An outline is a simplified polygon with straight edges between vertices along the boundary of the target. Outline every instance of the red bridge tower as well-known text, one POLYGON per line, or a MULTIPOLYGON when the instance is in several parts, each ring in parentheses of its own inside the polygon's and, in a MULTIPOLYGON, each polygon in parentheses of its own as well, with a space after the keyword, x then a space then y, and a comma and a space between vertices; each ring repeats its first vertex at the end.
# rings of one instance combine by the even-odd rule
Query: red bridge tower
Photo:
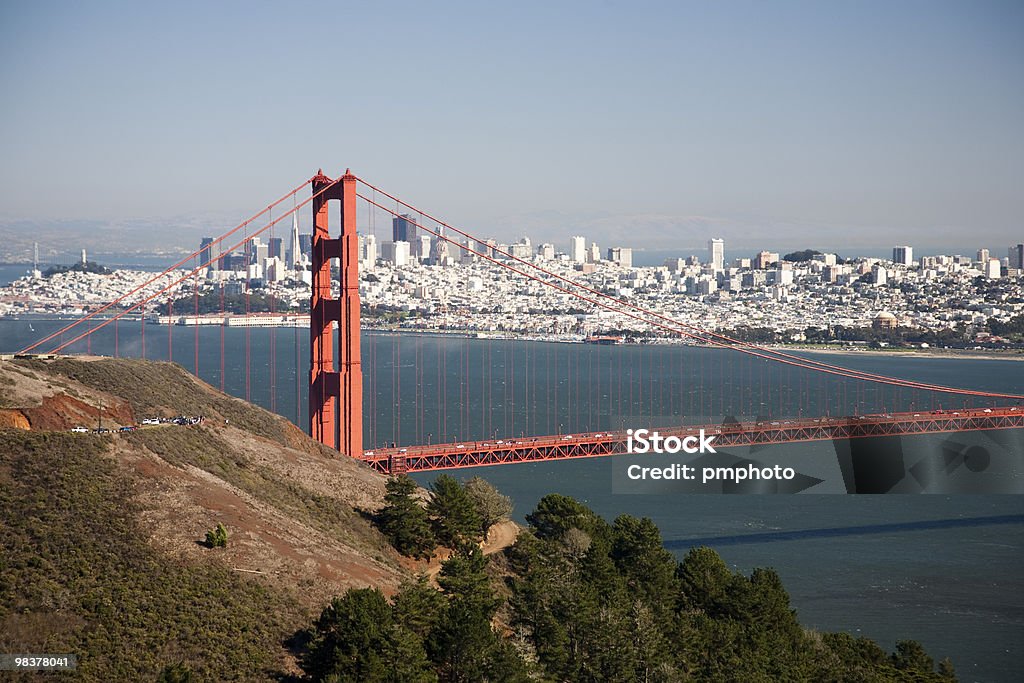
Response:
POLYGON ((356 177, 347 170, 340 180, 334 182, 320 170, 311 180, 313 194, 312 287, 310 318, 311 359, 309 393, 309 412, 312 437, 325 445, 336 449, 351 457, 362 458, 362 378, 360 348, 360 309, 356 223, 356 177), (337 199, 341 206, 341 235, 333 240, 329 233, 328 203, 337 199), (334 257, 340 261, 340 298, 331 298, 331 264, 334 257), (336 320, 339 330, 336 370, 332 324, 336 320))

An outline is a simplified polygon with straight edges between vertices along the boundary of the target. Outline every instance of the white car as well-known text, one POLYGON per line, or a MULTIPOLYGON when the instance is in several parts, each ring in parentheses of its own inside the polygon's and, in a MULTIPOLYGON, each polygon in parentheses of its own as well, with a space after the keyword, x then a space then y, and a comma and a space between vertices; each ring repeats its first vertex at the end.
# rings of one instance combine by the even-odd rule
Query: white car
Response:
POLYGON ((81 426, 77 426, 73 428, 70 431, 74 433, 89 433, 89 429, 86 428, 81 426))

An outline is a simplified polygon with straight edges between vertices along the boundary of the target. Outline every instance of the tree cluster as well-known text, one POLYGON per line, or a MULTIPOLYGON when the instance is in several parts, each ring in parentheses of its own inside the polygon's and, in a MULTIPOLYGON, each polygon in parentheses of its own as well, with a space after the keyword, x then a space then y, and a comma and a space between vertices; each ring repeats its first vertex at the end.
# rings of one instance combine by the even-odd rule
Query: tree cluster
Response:
POLYGON ((787 342, 795 335, 802 332, 807 343, 828 343, 863 342, 876 346, 884 344, 895 347, 926 343, 931 346, 944 347, 963 347, 967 345, 975 345, 966 327, 962 326, 955 329, 932 330, 914 327, 900 327, 889 329, 875 329, 871 327, 851 327, 836 325, 823 328, 810 326, 802 330, 790 329, 780 332, 772 328, 742 326, 732 329, 721 329, 721 333, 744 342, 769 344, 787 342))
POLYGON ((786 254, 782 257, 782 261, 793 262, 804 262, 812 260, 814 256, 823 254, 822 252, 812 249, 804 249, 806 250, 797 251, 786 254))
POLYGON ((998 336, 1007 337, 1014 340, 1020 341, 1024 341, 1024 313, 1013 317, 1009 321, 1003 322, 999 321, 994 318, 989 319, 986 326, 991 333, 998 336))
POLYGON ((443 564, 438 580, 441 590, 434 590, 422 576, 417 582, 404 585, 391 604, 378 589, 354 589, 332 601, 309 631, 310 645, 302 664, 305 671, 314 681, 345 681, 409 683, 490 681, 523 682, 528 681, 526 665, 508 641, 492 628, 492 621, 502 601, 496 597, 486 570, 487 562, 478 547, 458 552, 443 564))
MULTIPOLYGON (((330 606, 311 631, 311 646, 305 669, 315 680, 414 681, 579 681, 624 682, 812 680, 842 682, 955 681, 952 664, 944 659, 938 666, 915 640, 900 641, 891 655, 873 641, 843 633, 811 633, 800 625, 779 577, 772 569, 756 569, 748 576, 731 570, 712 548, 694 547, 681 562, 664 548, 660 532, 651 520, 622 515, 610 524, 575 499, 555 494, 544 497, 526 518, 530 528, 495 562, 506 584, 501 587, 473 539, 479 539, 481 517, 468 492, 479 485, 461 485, 449 477, 438 477, 420 523, 457 550, 439 574, 440 594, 423 581, 403 588, 391 604, 377 591, 351 591, 330 606), (388 668, 387 661, 402 669, 401 676, 388 668)), ((388 494, 414 490, 414 485, 393 479, 388 494)))
POLYGON ((106 267, 91 261, 84 262, 86 263, 78 262, 70 266, 60 265, 55 265, 48 268, 42 273, 43 278, 48 278, 54 275, 70 272, 78 272, 104 275, 108 275, 113 272, 106 267))
MULTIPOLYGON (((159 315, 168 315, 172 311, 182 314, 237 314, 275 312, 291 312, 288 303, 268 294, 252 291, 247 294, 228 294, 218 290, 205 292, 197 296, 191 295, 180 297, 172 301, 170 306, 165 302, 155 307, 159 315)), ((299 308, 299 310, 308 310, 308 302, 299 308)))
POLYGON ((512 511, 511 501, 483 479, 476 477, 463 484, 448 475, 440 475, 431 486, 428 501, 424 507, 416 495, 417 485, 409 476, 393 477, 387 482, 385 504, 378 515, 378 526, 398 551, 406 556, 427 559, 438 545, 453 549, 468 549, 477 546, 486 536, 491 527, 507 517, 512 511))
POLYGON ((509 555, 515 577, 511 582, 511 621, 543 680, 585 681, 794 680, 848 681, 953 680, 952 665, 945 661, 936 673, 932 660, 915 641, 902 641, 890 656, 872 641, 843 634, 815 634, 802 629, 778 575, 770 569, 756 569, 749 577, 731 570, 712 548, 693 548, 680 563, 663 546, 660 532, 651 520, 622 515, 609 524, 573 498, 549 494, 527 518, 533 533, 523 534, 509 555))

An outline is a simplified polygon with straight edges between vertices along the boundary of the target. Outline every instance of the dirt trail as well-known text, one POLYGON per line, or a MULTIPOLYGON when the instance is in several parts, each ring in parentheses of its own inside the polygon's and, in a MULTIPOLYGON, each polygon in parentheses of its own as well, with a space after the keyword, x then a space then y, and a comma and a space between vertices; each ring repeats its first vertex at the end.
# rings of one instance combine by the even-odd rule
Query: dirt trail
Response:
MULTIPOLYGON (((506 520, 494 525, 489 531, 486 539, 481 546, 484 555, 490 555, 501 551, 514 544, 521 529, 514 521, 506 520)), ((450 557, 451 551, 445 550, 430 559, 424 572, 432 584, 436 585, 436 578, 441 569, 441 564, 450 557)))

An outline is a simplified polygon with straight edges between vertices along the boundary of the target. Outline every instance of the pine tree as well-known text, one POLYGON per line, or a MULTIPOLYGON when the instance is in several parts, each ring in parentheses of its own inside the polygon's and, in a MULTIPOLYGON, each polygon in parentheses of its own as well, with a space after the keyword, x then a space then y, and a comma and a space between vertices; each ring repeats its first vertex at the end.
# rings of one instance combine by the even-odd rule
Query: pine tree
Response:
POLYGON ((526 521, 532 526, 537 537, 541 539, 561 539, 570 528, 578 528, 592 537, 607 537, 609 531, 607 523, 581 503, 570 497, 558 494, 548 494, 539 501, 535 510, 526 516, 526 521))
POLYGON ((437 666, 441 679, 447 681, 525 681, 525 664, 491 627, 491 621, 502 600, 495 595, 486 571, 487 560, 478 547, 472 547, 458 552, 443 564, 438 583, 449 599, 446 607, 437 625, 432 631, 427 642, 428 652, 437 666))
POLYGON ((425 576, 419 575, 415 582, 407 582, 402 584, 394 600, 392 609, 396 621, 404 627, 424 640, 437 623, 446 604, 445 597, 429 584, 425 576))
POLYGON ((378 515, 378 525, 396 550, 406 556, 425 559, 430 557, 436 544, 427 513, 414 496, 417 489, 416 483, 409 476, 403 475, 389 479, 386 485, 385 505, 378 515))
POLYGON ((681 582, 682 594, 682 608, 687 609, 701 609, 713 617, 722 615, 726 608, 726 603, 729 596, 729 589, 733 582, 733 576, 728 567, 716 551, 710 548, 702 546, 691 549, 677 568, 677 574, 681 582))
POLYGON ((938 672, 939 676, 946 680, 952 681, 956 681, 957 679, 953 662, 947 657, 941 660, 938 666, 938 672))
POLYGON ((335 598, 324 610, 314 626, 314 635, 304 667, 314 680, 323 680, 333 676, 338 680, 380 681, 385 679, 389 664, 386 653, 393 622, 391 609, 379 589, 352 589, 340 598, 335 598))
POLYGON ((896 642, 896 649, 892 656, 892 661, 895 667, 901 670, 922 673, 933 673, 934 662, 919 642, 912 640, 902 640, 896 642))
POLYGON ((388 648, 389 670, 383 680, 387 683, 436 683, 438 679, 433 667, 426 654, 422 638, 413 633, 399 624, 394 624, 389 635, 388 648))
POLYGON ((359 681, 369 683, 433 683, 437 678, 427 657, 421 637, 396 621, 392 608, 378 589, 351 589, 343 596, 332 601, 314 625, 312 641, 303 667, 312 679, 318 681, 359 681))
POLYGON ((671 553, 664 549, 659 529, 649 518, 638 519, 628 515, 622 515, 614 521, 611 556, 619 570, 630 584, 661 619, 671 610, 670 601, 679 593, 679 582, 675 575, 677 563, 671 553))
POLYGON ((473 501, 480 520, 480 532, 485 539, 490 528, 510 515, 513 508, 511 498, 500 493, 495 487, 485 480, 479 477, 474 477, 465 483, 465 489, 473 501))
POLYGON ((474 503, 464 486, 449 475, 440 475, 431 486, 431 497, 427 507, 435 535, 438 541, 445 546, 454 549, 464 548, 477 543, 480 539, 481 522, 474 503))

